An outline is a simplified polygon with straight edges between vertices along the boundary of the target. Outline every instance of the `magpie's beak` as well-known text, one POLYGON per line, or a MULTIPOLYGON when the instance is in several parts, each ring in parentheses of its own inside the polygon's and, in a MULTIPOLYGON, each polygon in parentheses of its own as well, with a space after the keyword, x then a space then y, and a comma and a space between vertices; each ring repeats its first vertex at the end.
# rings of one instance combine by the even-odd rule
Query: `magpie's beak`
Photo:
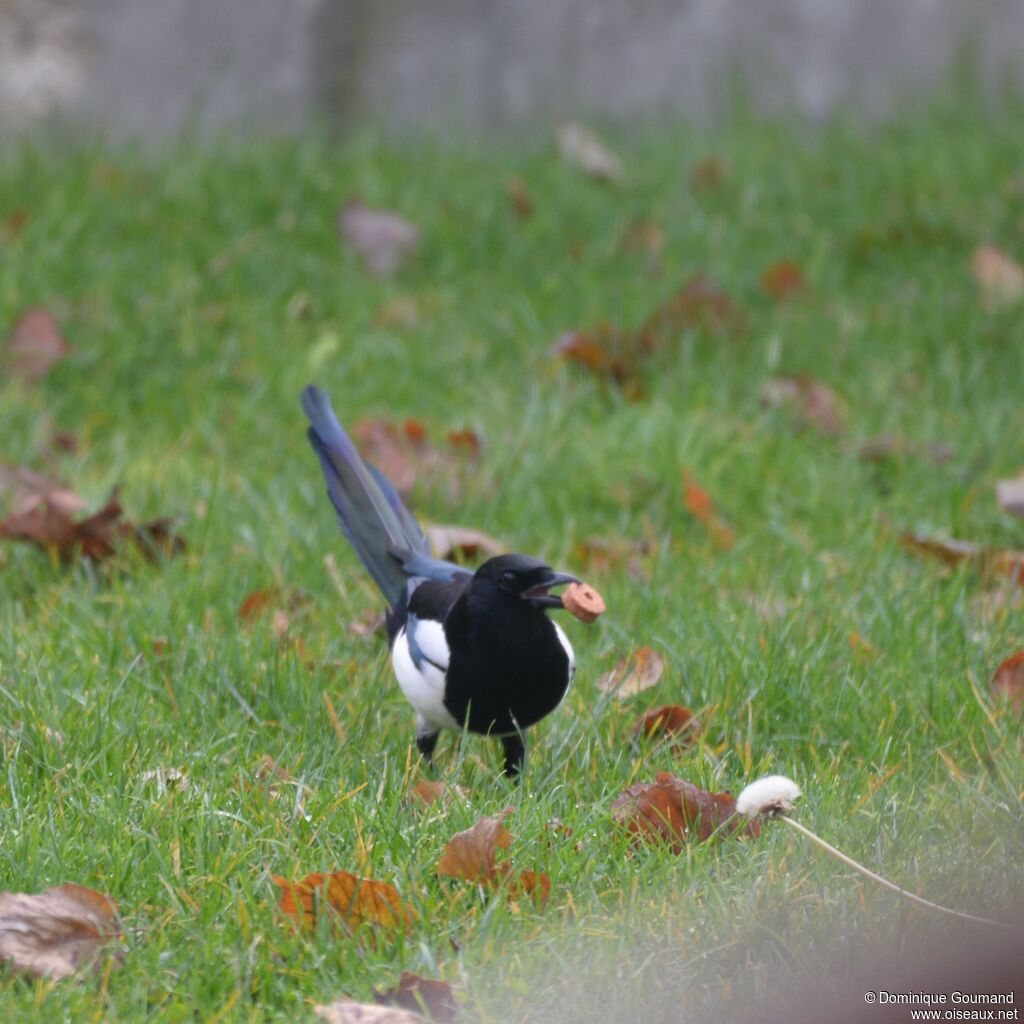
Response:
POLYGON ((536 607, 549 607, 560 608, 564 607, 561 597, 548 593, 551 588, 571 583, 580 583, 579 579, 571 574, 551 572, 543 582, 524 591, 520 595, 524 600, 528 600, 536 607))

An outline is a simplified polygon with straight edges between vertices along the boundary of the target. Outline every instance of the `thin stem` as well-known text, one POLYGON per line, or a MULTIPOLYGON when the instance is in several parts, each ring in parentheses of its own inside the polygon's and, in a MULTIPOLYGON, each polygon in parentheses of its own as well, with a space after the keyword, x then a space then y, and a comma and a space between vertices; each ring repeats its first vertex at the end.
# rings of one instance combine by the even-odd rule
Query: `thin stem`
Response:
POLYGON ((958 911, 933 902, 908 891, 876 874, 840 851, 798 822, 781 814, 776 814, 775 819, 783 822, 812 841, 824 850, 851 868, 880 885, 897 893, 907 900, 920 906, 956 917, 1014 931, 1021 931, 1017 926, 958 911))

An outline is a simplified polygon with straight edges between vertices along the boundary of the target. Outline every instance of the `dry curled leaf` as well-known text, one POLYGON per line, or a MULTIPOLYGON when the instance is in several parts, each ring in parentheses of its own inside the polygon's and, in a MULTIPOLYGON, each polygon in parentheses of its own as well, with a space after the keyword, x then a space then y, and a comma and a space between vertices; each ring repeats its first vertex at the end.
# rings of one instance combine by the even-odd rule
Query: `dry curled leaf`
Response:
POLYGON ((622 177, 622 166, 621 161, 594 132, 578 122, 567 122, 558 127, 557 138, 559 150, 563 159, 593 178, 608 182, 618 182, 622 177))
POLYGON ((1017 713, 1024 712, 1024 650, 1007 658, 1001 663, 993 677, 991 684, 993 695, 1002 700, 1008 701, 1013 711, 1017 713))
POLYGON ((907 531, 900 535, 902 545, 913 552, 934 557, 950 565, 970 564, 976 567, 984 579, 991 579, 1006 576, 1024 584, 1024 552, 987 547, 974 543, 951 539, 935 538, 907 531))
POLYGON ((697 330, 712 334, 741 333, 745 328, 747 322, 731 298, 718 283, 701 271, 690 276, 677 291, 661 304, 648 318, 638 332, 637 343, 642 352, 653 352, 689 332, 697 330))
POLYGON ((316 1004, 313 1011, 328 1024, 423 1024, 425 1019, 420 1014, 396 1007, 360 1003, 344 999, 328 1004, 316 1004))
POLYGON ((971 259, 971 270, 979 287, 983 306, 990 310, 1015 303, 1024 296, 1024 268, 1016 261, 992 245, 982 245, 975 249, 971 259))
POLYGON ((766 269, 761 276, 761 288, 776 301, 783 301, 799 295, 806 289, 806 283, 802 270, 795 262, 784 260, 776 263, 766 269))
POLYGON ((525 181, 519 177, 511 177, 506 184, 506 192, 512 212, 517 219, 521 221, 529 219, 534 211, 534 204, 525 181))
POLYGON ((105 945, 120 934, 115 903, 100 892, 69 882, 39 894, 0 893, 0 960, 15 970, 55 979, 70 977, 79 967, 95 960, 105 945))
POLYGON ((776 377, 763 386, 761 392, 761 403, 771 408, 783 406, 794 409, 805 424, 823 434, 835 436, 845 432, 848 416, 848 410, 845 404, 834 391, 822 382, 805 374, 776 377))
POLYGON ((680 705, 664 705, 650 710, 639 717, 633 725, 632 733, 635 738, 670 738, 674 747, 685 748, 691 746, 696 740, 699 733, 699 726, 692 712, 687 708, 680 705))
POLYGON ((698 161, 691 170, 689 177, 690 188, 696 192, 709 192, 719 187, 726 179, 728 175, 728 165, 722 157, 715 155, 710 155, 698 161))
POLYGON ((674 853, 680 853, 690 841, 705 841, 715 834, 756 836, 760 834, 758 822, 736 816, 735 799, 729 793, 712 793, 667 772, 659 772, 654 783, 639 783, 628 787, 612 806, 612 819, 626 826, 638 841, 668 844, 674 853))
POLYGON ((49 373, 50 369, 69 354, 70 348, 63 336, 55 317, 45 308, 35 307, 26 311, 17 322, 7 340, 5 358, 12 375, 30 383, 40 381, 49 373))
POLYGON ((507 807, 497 815, 482 818, 470 828, 456 834, 446 845, 437 866, 438 874, 486 884, 494 883, 498 879, 497 850, 509 848, 512 836, 504 826, 503 822, 512 812, 513 808, 507 807))
POLYGON ((419 237, 418 227, 392 211, 367 208, 361 201, 353 201, 345 206, 338 217, 338 226, 343 239, 358 254, 366 270, 374 276, 390 276, 400 269, 416 249, 419 237))
POLYGON ((1024 518, 1024 473, 1012 479, 998 481, 996 487, 997 502, 1003 511, 1012 515, 1024 518))
POLYGON ((735 531, 719 514, 709 493, 699 485, 689 471, 683 469, 683 502, 688 511, 705 526, 714 544, 721 549, 731 549, 735 542, 735 531))
POLYGON ((123 512, 116 487, 100 511, 78 521, 73 516, 80 506, 73 493, 62 487, 50 492, 36 495, 11 511, 0 524, 0 537, 33 543, 45 550, 55 550, 64 562, 77 555, 99 562, 114 557, 121 542, 133 544, 148 560, 155 561, 161 555, 175 555, 185 549, 184 541, 171 530, 171 519, 162 518, 139 524, 122 519, 123 512))
POLYGON ((435 558, 459 561, 479 561, 508 552, 507 546, 489 535, 474 529, 452 525, 430 524, 424 530, 435 558))
POLYGON ((654 686, 659 681, 667 666, 665 657, 652 647, 644 646, 637 649, 621 661, 611 670, 603 674, 598 681, 597 686, 601 691, 613 694, 622 701, 654 686))
POLYGON ((427 1012, 433 1021, 451 1021, 458 1012, 458 1005, 455 999, 452 985, 443 981, 423 977, 411 972, 403 972, 397 985, 385 990, 374 992, 374 1001, 380 1005, 397 1007, 416 1013, 427 1012))
POLYGON ((407 926, 412 920, 411 913, 403 904, 396 889, 389 884, 361 877, 345 871, 330 873, 311 873, 298 882, 274 875, 273 880, 281 889, 280 910, 306 928, 316 928, 318 916, 328 913, 351 931, 364 923, 387 929, 407 926))
POLYGON ((565 332, 556 339, 550 351, 552 356, 584 366, 596 376, 610 379, 622 386, 630 380, 635 368, 630 365, 633 361, 624 351, 624 335, 608 324, 602 324, 594 332, 572 331, 565 332))

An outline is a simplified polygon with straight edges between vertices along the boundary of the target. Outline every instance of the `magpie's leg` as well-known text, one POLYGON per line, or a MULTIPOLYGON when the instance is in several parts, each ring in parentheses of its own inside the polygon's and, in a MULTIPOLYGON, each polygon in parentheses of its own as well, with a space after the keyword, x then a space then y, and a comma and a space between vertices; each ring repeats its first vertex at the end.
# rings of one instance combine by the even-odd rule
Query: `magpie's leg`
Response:
POLYGON ((505 756, 504 773, 509 779, 518 779, 525 757, 525 745, 520 734, 516 733, 500 737, 505 756))
POLYGON ((439 732, 417 731, 416 742, 419 752, 429 768, 433 766, 433 754, 439 738, 439 732))

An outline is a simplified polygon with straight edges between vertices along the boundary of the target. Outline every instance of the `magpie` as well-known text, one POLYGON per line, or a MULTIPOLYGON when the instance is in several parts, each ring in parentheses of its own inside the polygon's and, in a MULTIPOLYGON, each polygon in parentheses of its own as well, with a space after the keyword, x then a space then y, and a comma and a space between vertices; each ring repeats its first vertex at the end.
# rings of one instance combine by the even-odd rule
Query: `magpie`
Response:
POLYGON ((489 559, 474 571, 434 557, 424 532, 383 473, 363 459, 335 415, 327 394, 313 385, 303 390, 301 404, 310 424, 307 436, 320 461, 339 526, 388 603, 386 626, 393 670, 403 693, 416 712, 416 742, 421 755, 430 764, 441 730, 464 730, 499 738, 504 752, 504 773, 511 777, 519 774, 525 757, 524 731, 555 709, 563 699, 575 675, 575 654, 565 633, 545 612, 565 606, 551 588, 580 581, 574 576, 553 570, 542 560, 522 554, 506 554, 489 559))

